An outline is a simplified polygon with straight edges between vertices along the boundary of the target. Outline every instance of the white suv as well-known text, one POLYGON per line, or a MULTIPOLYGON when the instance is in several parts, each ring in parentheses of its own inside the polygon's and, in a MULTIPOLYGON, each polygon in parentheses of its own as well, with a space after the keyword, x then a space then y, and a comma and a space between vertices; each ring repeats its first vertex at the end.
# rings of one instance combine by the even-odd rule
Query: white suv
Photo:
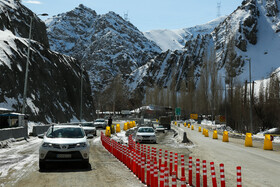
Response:
MULTIPOLYGON (((40 138, 44 138, 39 150, 39 166, 40 170, 44 170, 46 168, 46 164, 50 162, 70 162, 68 161, 82 162, 84 167, 88 167, 89 161, 89 152, 90 146, 88 142, 87 137, 82 127, 78 126, 68 125, 52 125, 48 130, 45 135, 37 136, 40 138)), ((88 135, 91 139, 94 135, 88 135)))

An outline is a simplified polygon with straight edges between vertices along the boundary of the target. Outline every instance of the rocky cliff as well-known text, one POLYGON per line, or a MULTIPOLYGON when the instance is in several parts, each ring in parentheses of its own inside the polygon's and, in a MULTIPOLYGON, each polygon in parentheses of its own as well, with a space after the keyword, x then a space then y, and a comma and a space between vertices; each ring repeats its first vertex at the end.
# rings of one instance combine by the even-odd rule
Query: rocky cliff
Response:
MULTIPOLYGON (((81 69, 78 61, 71 57, 54 52, 49 49, 49 45, 47 37, 45 24, 32 12, 17 1, 7 0, 1 0, 0 3, 0 84, 0 106, 12 109, 20 112, 22 107, 23 99, 24 78, 27 58, 29 25, 31 16, 34 16, 32 31, 31 49, 30 57, 28 82, 26 114, 29 114, 31 121, 52 122, 65 122, 79 119, 80 103, 80 85, 81 69)), ((88 75, 84 71, 83 76, 84 80, 83 95, 83 119, 92 120, 93 112, 93 105, 88 75)))

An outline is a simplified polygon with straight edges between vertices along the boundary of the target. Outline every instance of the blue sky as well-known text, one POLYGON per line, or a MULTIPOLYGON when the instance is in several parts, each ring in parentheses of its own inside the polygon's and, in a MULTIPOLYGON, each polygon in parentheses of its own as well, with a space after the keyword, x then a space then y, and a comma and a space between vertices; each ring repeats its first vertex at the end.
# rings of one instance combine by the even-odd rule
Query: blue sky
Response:
POLYGON ((220 11, 221 15, 228 15, 234 11, 241 4, 242 0, 22 0, 23 4, 36 13, 47 13, 51 16, 66 12, 72 10, 80 4, 82 4, 94 10, 99 14, 104 14, 110 11, 114 11, 115 12, 123 17, 124 13, 128 13, 128 17, 131 23, 135 25, 140 31, 146 31, 156 29, 175 29, 184 28, 206 23, 216 18, 217 16, 217 3, 221 1, 221 7, 220 11))

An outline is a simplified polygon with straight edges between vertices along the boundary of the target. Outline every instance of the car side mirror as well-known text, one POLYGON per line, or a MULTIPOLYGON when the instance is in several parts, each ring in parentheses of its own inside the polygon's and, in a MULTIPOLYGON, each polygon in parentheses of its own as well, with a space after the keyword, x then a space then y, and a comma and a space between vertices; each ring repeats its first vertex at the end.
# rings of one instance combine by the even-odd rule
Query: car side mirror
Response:
POLYGON ((39 133, 38 138, 43 139, 44 135, 45 134, 40 134, 39 133))
POLYGON ((91 134, 87 134, 87 139, 92 139, 94 136, 91 134))

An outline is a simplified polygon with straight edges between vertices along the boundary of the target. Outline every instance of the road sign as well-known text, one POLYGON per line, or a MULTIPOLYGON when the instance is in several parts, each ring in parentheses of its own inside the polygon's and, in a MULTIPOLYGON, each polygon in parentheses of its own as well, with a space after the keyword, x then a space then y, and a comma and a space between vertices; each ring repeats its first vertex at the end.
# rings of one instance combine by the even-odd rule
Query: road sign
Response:
POLYGON ((180 116, 181 114, 181 108, 177 107, 175 110, 175 114, 176 116, 180 116))
POLYGON ((198 114, 190 114, 190 118, 196 120, 198 119, 198 114))

